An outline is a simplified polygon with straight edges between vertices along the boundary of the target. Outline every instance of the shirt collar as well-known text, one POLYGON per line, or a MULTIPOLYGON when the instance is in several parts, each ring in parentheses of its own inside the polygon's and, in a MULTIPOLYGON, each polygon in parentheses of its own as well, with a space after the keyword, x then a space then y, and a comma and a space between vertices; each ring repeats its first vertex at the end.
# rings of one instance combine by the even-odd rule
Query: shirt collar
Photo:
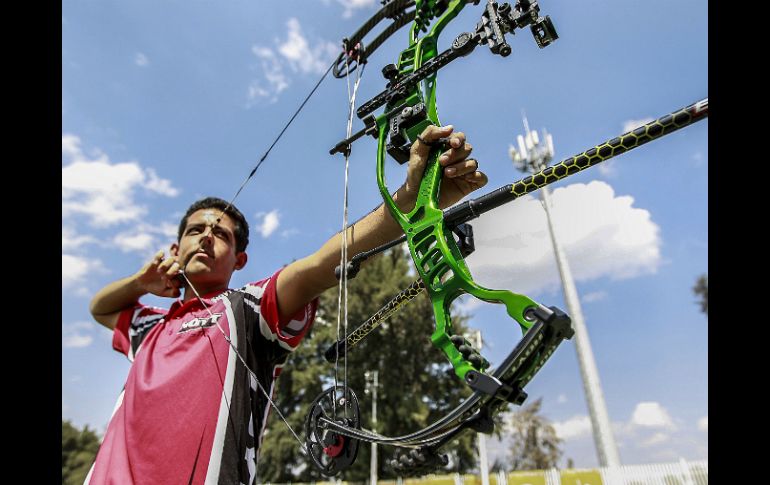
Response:
POLYGON ((213 299, 220 295, 231 290, 228 289, 224 290, 218 290, 200 296, 200 299, 196 296, 185 302, 180 298, 174 301, 169 308, 167 315, 168 318, 172 318, 179 313, 184 313, 201 308, 210 307, 214 304, 213 299), (202 299, 203 305, 201 302, 202 299))

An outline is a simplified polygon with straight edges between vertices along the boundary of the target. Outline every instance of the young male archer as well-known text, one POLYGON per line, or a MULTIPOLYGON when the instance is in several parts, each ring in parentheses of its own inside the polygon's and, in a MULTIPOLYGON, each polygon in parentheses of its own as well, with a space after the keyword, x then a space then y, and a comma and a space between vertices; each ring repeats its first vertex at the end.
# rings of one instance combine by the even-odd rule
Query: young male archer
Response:
MULTIPOLYGON (((239 210, 220 199, 206 197, 191 206, 180 223, 177 242, 171 245, 168 256, 161 251, 135 274, 105 286, 93 297, 90 310, 95 320, 114 331, 113 346, 133 363, 86 484, 253 484, 255 477, 256 457, 268 415, 273 383, 289 353, 296 348, 313 322, 319 294, 337 284, 334 269, 338 263, 343 240, 341 232, 325 242, 318 251, 279 270, 270 277, 235 290, 229 289, 230 276, 247 265, 248 224, 239 210), (145 294, 177 298, 167 310, 141 305, 138 300, 145 294)), ((463 134, 450 127, 428 126, 412 146, 406 181, 394 194, 395 203, 406 213, 414 207, 430 148, 440 138, 449 138, 449 146, 440 159, 444 172, 439 202, 443 209, 486 184, 487 178, 478 168, 463 134)), ((383 204, 347 229, 348 254, 363 252, 397 238, 402 231, 383 204)))

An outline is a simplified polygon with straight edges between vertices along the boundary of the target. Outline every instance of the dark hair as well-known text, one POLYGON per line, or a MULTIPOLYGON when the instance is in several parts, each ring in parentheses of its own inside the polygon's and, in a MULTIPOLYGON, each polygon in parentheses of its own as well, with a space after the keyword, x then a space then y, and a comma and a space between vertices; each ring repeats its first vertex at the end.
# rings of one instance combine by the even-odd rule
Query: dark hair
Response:
POLYGON ((228 215, 234 221, 235 225, 234 234, 236 242, 236 252, 244 252, 249 242, 249 226, 243 214, 233 205, 229 205, 227 201, 214 197, 207 197, 192 204, 188 209, 181 221, 178 230, 178 241, 181 240, 189 218, 194 212, 204 209, 218 209, 228 215))

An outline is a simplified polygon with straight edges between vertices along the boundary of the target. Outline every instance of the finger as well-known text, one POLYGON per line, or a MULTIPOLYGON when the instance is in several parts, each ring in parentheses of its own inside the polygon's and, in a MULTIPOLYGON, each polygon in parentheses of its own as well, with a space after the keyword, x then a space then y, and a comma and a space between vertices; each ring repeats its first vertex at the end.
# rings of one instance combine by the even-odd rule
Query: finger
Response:
POLYGON ((181 291, 178 287, 174 287, 168 286, 162 291, 162 296, 170 297, 174 297, 175 298, 180 296, 181 295, 181 291))
POLYGON ((179 263, 175 261, 173 263, 164 274, 172 280, 174 280, 175 275, 176 276, 179 272, 181 267, 179 263))
POLYGON ((168 272, 169 270, 175 263, 178 264, 177 261, 176 257, 169 257, 159 264, 156 271, 163 274, 168 272))
POLYGON ((450 166, 445 168, 445 174, 450 177, 458 177, 467 175, 472 173, 478 170, 479 166, 478 161, 474 159, 467 159, 460 162, 455 163, 450 166))
POLYGON ((467 174, 462 179, 475 186, 474 190, 478 189, 486 185, 488 181, 488 177, 484 173, 479 171, 477 171, 467 174))
POLYGON ((144 267, 149 268, 157 267, 161 262, 163 260, 164 252, 163 250, 159 250, 147 264, 147 265, 144 267))
POLYGON ((464 142, 462 145, 456 148, 452 148, 449 150, 443 153, 439 159, 439 163, 444 166, 451 165, 468 157, 471 153, 473 149, 472 145, 464 142))
POLYGON ((452 134, 449 138, 449 144, 451 148, 459 148, 465 145, 466 141, 466 135, 462 132, 457 132, 452 134))
POLYGON ((169 288, 176 289, 180 288, 183 284, 183 280, 182 279, 175 276, 175 277, 170 278, 166 278, 166 286, 169 288))
POLYGON ((421 134, 421 138, 425 141, 429 143, 434 142, 442 138, 446 138, 452 133, 454 129, 453 125, 438 126, 434 125, 430 125, 425 128, 421 134))
POLYGON ((425 158, 433 147, 431 144, 439 139, 448 137, 454 129, 452 125, 440 126, 428 125, 419 136, 417 141, 413 143, 410 149, 410 154, 425 158))

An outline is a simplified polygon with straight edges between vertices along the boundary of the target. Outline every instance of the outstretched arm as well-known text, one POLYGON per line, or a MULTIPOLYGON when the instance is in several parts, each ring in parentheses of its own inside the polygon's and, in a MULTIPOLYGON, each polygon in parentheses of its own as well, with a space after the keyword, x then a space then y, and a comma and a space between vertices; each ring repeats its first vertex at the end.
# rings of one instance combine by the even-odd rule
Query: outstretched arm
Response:
MULTIPOLYGON (((290 317, 311 300, 338 283, 334 273, 335 267, 339 264, 342 245, 342 233, 338 233, 330 239, 316 252, 287 266, 279 275, 276 284, 279 310, 283 320, 290 317)), ((478 168, 478 162, 467 158, 472 149, 461 132, 454 133, 452 125, 443 127, 428 126, 420 137, 429 143, 444 137, 450 137, 450 148, 439 160, 445 171, 440 197, 440 204, 442 208, 453 204, 471 192, 485 185, 488 179, 478 168)), ((377 247, 399 237, 402 233, 401 228, 383 204, 347 228, 348 254, 353 255, 377 247)), ((413 209, 430 150, 430 146, 418 141, 412 144, 406 182, 396 192, 393 197, 396 204, 402 211, 407 212, 413 209)))

